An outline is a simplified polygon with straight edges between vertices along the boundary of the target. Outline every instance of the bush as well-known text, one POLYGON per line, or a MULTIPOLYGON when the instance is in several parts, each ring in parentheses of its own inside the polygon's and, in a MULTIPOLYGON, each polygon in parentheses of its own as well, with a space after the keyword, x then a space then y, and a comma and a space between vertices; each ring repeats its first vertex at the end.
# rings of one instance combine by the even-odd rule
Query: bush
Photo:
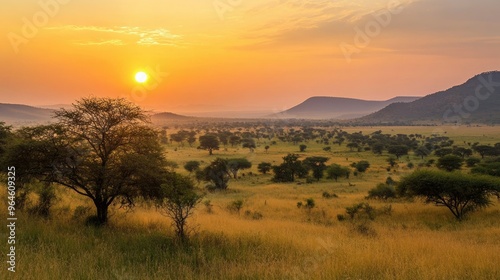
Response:
POLYGON ((263 215, 259 212, 255 211, 253 212, 249 210, 246 210, 244 214, 245 214, 245 216, 254 220, 259 220, 263 218, 263 215))
POLYGON ((341 214, 339 214, 338 213, 337 218, 338 221, 342 221, 346 220, 346 217, 343 215, 341 214))
POLYGON ((453 155, 449 154, 451 155, 446 155, 438 159, 438 161, 436 165, 439 169, 441 169, 445 170, 449 172, 460 169, 462 165, 464 160, 459 156, 453 155))
POLYGON ((323 192, 322 196, 327 199, 334 198, 339 198, 337 197, 339 196, 334 193, 333 193, 329 194, 331 193, 324 191, 326 192, 323 192))
POLYGON ((374 189, 369 190, 368 194, 367 199, 383 199, 385 200, 389 198, 393 198, 396 197, 396 192, 394 188, 394 187, 388 185, 383 183, 379 183, 374 189))
POLYGON ((469 157, 471 158, 467 158, 465 162, 466 162, 467 167, 472 167, 477 166, 475 165, 481 162, 481 159, 473 157, 469 157))
POLYGON ((313 198, 309 198, 305 200, 305 203, 299 201, 298 203, 297 201, 297 206, 299 209, 303 207, 308 210, 310 210, 315 207, 315 202, 313 198))
POLYGON ((371 206, 367 203, 360 203, 358 204, 354 204, 354 205, 350 207, 346 207, 346 212, 349 216, 351 220, 354 220, 356 217, 361 218, 367 218, 370 220, 374 220, 376 215, 375 210, 375 208, 371 206))
POLYGON ((244 201, 240 199, 234 201, 229 204, 228 209, 231 211, 237 212, 239 216, 241 208, 243 207, 244 201))

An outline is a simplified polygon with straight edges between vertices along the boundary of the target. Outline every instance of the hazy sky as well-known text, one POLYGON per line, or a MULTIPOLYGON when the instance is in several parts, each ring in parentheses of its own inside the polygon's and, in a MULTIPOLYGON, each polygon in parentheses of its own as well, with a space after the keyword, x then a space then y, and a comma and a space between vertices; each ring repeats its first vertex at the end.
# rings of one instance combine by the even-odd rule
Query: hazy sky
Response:
POLYGON ((106 0, 41 0, 43 7, 36 1, 2 0, 0 7, 0 33, 3 37, 0 47, 0 102, 36 105, 66 104, 84 96, 124 96, 146 108, 178 112, 232 110, 261 110, 280 111, 315 95, 348 97, 380 100, 399 95, 424 95, 456 85, 481 72, 500 69, 500 16, 500 1, 496 0, 356 0, 182 0, 106 0), (143 70, 151 76, 144 86, 134 81, 135 72, 143 70))

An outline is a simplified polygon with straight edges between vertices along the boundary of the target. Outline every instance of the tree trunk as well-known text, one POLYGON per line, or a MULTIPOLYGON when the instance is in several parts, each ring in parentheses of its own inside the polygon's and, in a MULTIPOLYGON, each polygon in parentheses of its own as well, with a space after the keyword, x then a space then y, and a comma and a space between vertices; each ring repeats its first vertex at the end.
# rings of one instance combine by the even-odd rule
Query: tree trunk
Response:
POLYGON ((97 211, 97 220, 100 225, 106 224, 108 219, 108 205, 103 201, 94 201, 97 211))

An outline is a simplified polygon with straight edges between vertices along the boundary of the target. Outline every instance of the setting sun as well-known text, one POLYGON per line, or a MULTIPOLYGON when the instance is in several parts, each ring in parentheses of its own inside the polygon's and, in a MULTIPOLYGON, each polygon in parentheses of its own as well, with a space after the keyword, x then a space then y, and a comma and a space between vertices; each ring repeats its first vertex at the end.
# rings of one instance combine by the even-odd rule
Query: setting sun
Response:
POLYGON ((140 71, 142 72, 137 72, 135 76, 135 80, 139 83, 143 83, 147 81, 148 79, 148 75, 144 72, 140 71))

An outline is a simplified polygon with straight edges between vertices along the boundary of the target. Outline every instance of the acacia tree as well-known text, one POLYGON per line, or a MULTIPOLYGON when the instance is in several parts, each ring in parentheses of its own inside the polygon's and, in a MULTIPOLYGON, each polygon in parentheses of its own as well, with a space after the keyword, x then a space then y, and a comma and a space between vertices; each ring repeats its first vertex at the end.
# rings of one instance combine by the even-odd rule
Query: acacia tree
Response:
POLYGON ((260 163, 259 163, 257 167, 259 172, 262 172, 260 173, 265 174, 271 170, 272 166, 272 164, 267 162, 262 162, 260 163))
POLYGON ((216 135, 208 134, 199 137, 200 144, 200 148, 203 149, 207 150, 209 151, 209 155, 212 155, 213 154, 213 150, 218 150, 219 148, 219 141, 216 135))
POLYGON ((254 139, 252 138, 244 138, 242 141, 242 146, 243 148, 247 148, 251 151, 249 152, 253 152, 256 147, 256 144, 254 139))
POLYGON ((333 179, 337 182, 339 177, 344 177, 347 179, 348 179, 350 175, 350 171, 349 167, 344 167, 338 164, 334 164, 336 163, 332 164, 326 169, 328 179, 333 179))
POLYGON ((406 155, 407 155, 409 150, 409 147, 404 145, 392 145, 387 148, 388 153, 395 155, 397 158, 398 160, 401 156, 406 155))
POLYGON ((308 157, 302 162, 306 165, 313 171, 313 177, 319 181, 322 177, 323 179, 324 171, 327 167, 325 163, 330 159, 326 157, 314 156, 316 157, 308 157))
POLYGON ((491 202, 489 198, 491 194, 498 194, 500 190, 500 180, 497 178, 483 175, 479 176, 454 172, 419 170, 402 179, 398 187, 398 193, 406 195, 423 197, 427 203, 433 203, 439 206, 446 206, 458 220, 462 220, 467 213, 489 206, 491 202))
POLYGON ((213 184, 206 187, 212 189, 218 189, 223 190, 227 189, 229 180, 230 180, 231 176, 228 166, 228 161, 221 158, 217 158, 208 166, 203 170, 203 179, 213 184))
POLYGON ((166 183, 162 185, 162 194, 156 201, 156 207, 160 213, 172 219, 172 225, 174 226, 176 235, 179 239, 184 240, 188 237, 187 222, 188 218, 192 215, 194 209, 204 196, 198 193, 194 187, 194 185, 190 178, 174 173, 169 173, 167 177, 166 183))
POLYGON ((455 170, 459 170, 462 166, 464 161, 462 157, 455 155, 450 154, 442 157, 438 159, 436 166, 440 169, 446 170, 446 171, 450 172, 455 170))
POLYGON ((229 171, 233 174, 233 178, 236 179, 238 178, 238 172, 239 170, 248 169, 252 167, 252 163, 250 162, 245 158, 238 158, 234 159, 231 159, 227 160, 227 164, 229 171))
POLYGON ((55 118, 59 121, 54 126, 37 127, 29 131, 31 135, 26 136, 29 140, 30 147, 35 147, 36 153, 25 153, 21 156, 30 166, 25 175, 35 177, 40 180, 50 183, 56 183, 71 189, 77 193, 92 200, 96 208, 96 222, 101 225, 108 221, 108 209, 115 201, 125 206, 133 206, 135 198, 140 196, 150 198, 158 195, 163 178, 165 161, 158 137, 158 133, 147 125, 147 116, 140 108, 123 99, 95 98, 85 98, 73 104, 73 109, 63 109, 55 112, 55 118))

